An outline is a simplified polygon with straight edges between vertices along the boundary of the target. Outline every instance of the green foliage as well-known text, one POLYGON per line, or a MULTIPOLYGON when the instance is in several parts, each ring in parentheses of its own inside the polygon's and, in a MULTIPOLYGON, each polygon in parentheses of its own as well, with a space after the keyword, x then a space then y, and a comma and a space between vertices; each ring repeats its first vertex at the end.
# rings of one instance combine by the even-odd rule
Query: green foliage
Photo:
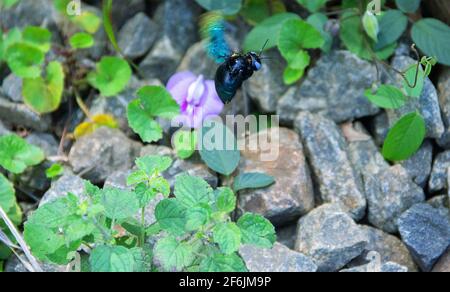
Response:
POLYGON ((262 188, 267 187, 275 183, 275 182, 274 178, 266 174, 262 173, 243 173, 235 178, 234 180, 234 184, 233 189, 237 192, 246 189, 262 188))
POLYGON ((95 14, 92 12, 87 11, 83 11, 80 15, 75 16, 71 18, 74 23, 87 32, 91 34, 93 34, 97 32, 100 27, 101 23, 102 23, 100 18, 95 14))
POLYGON ((45 173, 47 178, 52 179, 61 176, 64 172, 64 167, 60 164, 56 163, 51 166, 51 167, 47 169, 45 173))
POLYGON ((211 11, 213 10, 216 11, 220 11, 224 14, 227 15, 231 15, 235 14, 241 10, 242 4, 242 0, 196 0, 196 2, 204 8, 211 11))
POLYGON ((379 19, 379 26, 378 41, 375 45, 375 49, 378 50, 382 49, 394 43, 396 43, 401 36, 405 31, 407 27, 408 21, 407 17, 404 14, 397 10, 387 10, 379 19))
POLYGON ((65 78, 62 65, 56 61, 48 63, 47 70, 47 74, 45 78, 39 77, 31 79, 27 78, 23 80, 23 86, 22 93, 24 97, 24 102, 38 113, 49 113, 58 109, 62 98, 64 87, 64 78, 65 78))
POLYGON ((0 136, 0 166, 9 171, 16 174, 19 174, 25 171, 26 167, 33 166, 40 164, 45 158, 43 151, 39 148, 33 145, 29 144, 23 139, 16 135, 12 134, 13 135, 0 136))
POLYGON ((173 144, 176 151, 178 157, 182 159, 187 159, 192 156, 195 152, 196 146, 198 141, 197 136, 198 136, 196 131, 180 130, 174 134, 173 139, 173 144))
POLYGON ((450 27, 444 23, 436 19, 426 18, 421 20, 414 24, 411 31, 411 35, 413 40, 417 45, 426 55, 431 56, 437 58, 438 62, 445 65, 450 66, 450 50, 447 49, 450 47, 450 27))
POLYGON ((292 19, 284 22, 280 31, 280 34, 278 42, 278 47, 281 53, 288 63, 288 72, 285 73, 284 80, 286 84, 291 84, 293 83, 302 77, 305 70, 310 65, 310 55, 304 50, 307 49, 321 48, 324 44, 324 40, 321 33, 310 24, 302 20, 296 19, 292 19), (292 76, 296 76, 297 78, 292 78, 292 76))
POLYGON ((314 13, 316 14, 312 14, 307 18, 307 22, 313 26, 314 28, 320 32, 324 40, 324 45, 320 48, 326 53, 328 53, 331 49, 333 39, 330 33, 326 31, 325 30, 325 26, 328 20, 328 18, 325 14, 321 13, 314 13))
POLYGON ((378 106, 382 108, 389 109, 396 109, 400 108, 405 105, 406 101, 406 97, 401 90, 394 86, 390 85, 381 85, 375 94, 373 94, 371 89, 368 89, 365 93, 366 97, 373 103, 378 106))
POLYGON ((111 246, 102 245, 95 247, 92 251, 89 259, 91 272, 138 272, 138 263, 135 258, 133 251, 122 246, 111 246))
POLYGON ((217 172, 224 175, 231 175, 236 169, 239 163, 241 157, 240 152, 237 148, 237 143, 234 135, 227 126, 226 126, 221 123, 214 122, 212 127, 204 127, 202 130, 202 134, 200 154, 202 159, 208 166, 208 167, 217 172))
POLYGON ((384 157, 388 160, 393 161, 401 161, 407 159, 419 149, 425 137, 426 131, 425 122, 422 116, 418 113, 414 112, 407 115, 400 119, 389 132, 384 144, 382 152, 384 157))
POLYGON ((268 18, 272 15, 286 12, 286 8, 282 0, 275 0, 271 1, 261 0, 245 0, 243 8, 241 10, 240 15, 242 15, 249 24, 255 25, 263 21, 268 18))
POLYGON ((312 13, 318 12, 319 10, 325 6, 328 1, 329 0, 297 0, 297 2, 306 8, 312 13))
POLYGON ((1 10, 4 6, 5 9, 9 9, 10 8, 19 2, 21 0, 0 0, 0 8, 1 10))
POLYGON ((69 41, 72 48, 77 49, 84 49, 92 47, 95 43, 94 39, 91 34, 85 33, 76 33, 71 37, 69 41))
POLYGON ((401 10, 406 13, 413 13, 418 10, 419 7, 421 3, 421 0, 395 0, 397 7, 401 10))
POLYGON ((362 19, 363 27, 368 36, 373 40, 373 41, 378 42, 378 35, 380 30, 379 25, 378 19, 377 18, 372 12, 368 11, 367 10, 362 19))
POLYGON ((130 103, 128 106, 127 114, 129 125, 141 138, 145 142, 154 142, 160 140, 162 137, 162 129, 159 124, 155 120, 156 117, 171 119, 179 114, 179 107, 175 100, 171 96, 169 92, 165 88, 158 86, 147 86, 142 88, 137 92, 138 98, 130 103))
POLYGON ((245 38, 243 46, 244 50, 249 51, 259 51, 263 46, 268 39, 266 50, 277 46, 278 39, 281 28, 285 21, 292 19, 299 19, 299 16, 293 13, 281 13, 268 18, 263 21, 253 28, 245 38))
POLYGON ((45 56, 43 52, 39 49, 29 44, 25 43, 15 43, 8 47, 5 52, 5 58, 8 65, 12 72, 16 75, 22 78, 37 78, 40 76, 41 70, 40 66, 43 64, 45 56))
POLYGON ((102 11, 103 17, 103 22, 104 28, 109 40, 116 52, 120 53, 122 51, 121 50, 117 42, 112 22, 112 9, 113 1, 111 0, 104 0, 103 3, 102 11))
POLYGON ((124 60, 120 58, 116 57, 103 57, 97 65, 97 71, 89 73, 87 79, 91 85, 99 90, 101 94, 105 97, 110 97, 116 95, 125 89, 132 75, 132 71, 128 63, 124 60))

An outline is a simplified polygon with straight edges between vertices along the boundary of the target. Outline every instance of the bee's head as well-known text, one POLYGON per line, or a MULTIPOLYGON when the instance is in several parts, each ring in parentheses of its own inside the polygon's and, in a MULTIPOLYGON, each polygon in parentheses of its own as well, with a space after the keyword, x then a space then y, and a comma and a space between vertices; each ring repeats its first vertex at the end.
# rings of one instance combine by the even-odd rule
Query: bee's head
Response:
POLYGON ((259 71, 261 69, 262 65, 261 59, 259 54, 258 54, 254 52, 249 52, 247 56, 248 61, 251 62, 252 69, 255 71, 259 71))

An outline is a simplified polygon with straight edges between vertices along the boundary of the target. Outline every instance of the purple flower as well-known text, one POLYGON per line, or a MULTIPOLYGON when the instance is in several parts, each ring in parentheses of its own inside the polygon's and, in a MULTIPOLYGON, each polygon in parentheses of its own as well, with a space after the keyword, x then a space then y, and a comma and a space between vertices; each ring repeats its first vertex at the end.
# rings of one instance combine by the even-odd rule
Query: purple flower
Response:
POLYGON ((224 105, 220 99, 216 91, 214 81, 204 79, 203 75, 197 76, 190 72, 181 72, 172 76, 168 82, 167 87, 168 90, 179 105, 180 105, 181 111, 180 115, 176 118, 178 122, 182 123, 185 127, 196 128, 200 127, 202 123, 207 117, 216 116, 222 112, 224 105))

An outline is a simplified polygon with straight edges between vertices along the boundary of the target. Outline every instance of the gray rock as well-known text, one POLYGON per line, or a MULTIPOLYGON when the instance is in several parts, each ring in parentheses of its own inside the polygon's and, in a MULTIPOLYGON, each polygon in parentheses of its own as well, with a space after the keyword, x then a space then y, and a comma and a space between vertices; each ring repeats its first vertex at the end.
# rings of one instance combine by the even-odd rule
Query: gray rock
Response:
MULTIPOLYGON (((397 110, 388 110, 388 115, 391 126, 395 124, 400 118, 406 114, 419 110, 419 111, 425 119, 427 132, 426 137, 438 139, 444 134, 444 125, 441 117, 441 113, 436 89, 428 77, 425 80, 423 91, 420 98, 410 98, 408 104, 397 110)), ((407 69, 412 65, 417 63, 414 60, 406 56, 396 56, 392 62, 392 66, 398 70, 402 71, 407 69)), ((387 80, 398 86, 402 86, 403 79, 395 74, 396 78, 395 82, 389 79, 387 80)))
POLYGON ((443 121, 446 129, 444 135, 439 139, 437 141, 440 146, 446 149, 450 149, 450 68, 445 68, 443 72, 439 77, 438 84, 438 94, 439 100, 442 116, 443 121))
POLYGON ((434 208, 450 208, 449 202, 450 196, 448 195, 438 195, 428 200, 427 203, 433 207, 434 208))
POLYGON ((190 71, 197 75, 204 75, 206 79, 213 80, 218 66, 213 59, 208 56, 205 49, 206 41, 200 41, 191 46, 187 51, 179 66, 177 72, 190 71))
POLYGON ((282 244, 291 249, 295 249, 295 245, 296 235, 297 226, 294 224, 295 225, 291 225, 284 227, 279 228, 276 230, 277 236, 277 241, 282 244))
POLYGON ((170 40, 167 36, 163 36, 160 40, 158 40, 152 49, 143 61, 140 63, 139 68, 140 72, 144 77, 148 79, 152 79, 156 78, 161 80, 165 83, 175 71, 182 58, 182 53, 178 52, 175 48, 170 40))
POLYGON ((0 91, 0 119, 5 123, 24 127, 43 132, 49 129, 51 124, 51 117, 48 115, 44 115, 42 116, 34 112, 30 109, 24 104, 20 103, 14 103, 4 98, 0 91))
POLYGON ((56 31, 56 22, 58 14, 51 0, 20 0, 18 4, 7 10, 0 11, 0 18, 5 29, 10 29, 15 27, 22 28, 29 26, 40 26, 42 25, 53 29, 51 30, 56 31))
POLYGON ((105 127, 102 127, 90 135, 82 137, 73 145, 69 154, 69 161, 72 166, 75 173, 79 173, 83 177, 95 183, 101 183, 111 174, 118 170, 128 170, 133 166, 135 158, 140 150, 140 144, 129 139, 121 132, 118 130, 105 127))
POLYGON ((146 5, 145 0, 128 0, 126 1, 116 1, 112 7, 112 15, 113 23, 117 28, 121 28, 125 23, 127 21, 139 12, 145 11, 146 5))
POLYGON ((6 77, 3 81, 2 87, 5 95, 8 98, 13 102, 17 103, 21 103, 23 102, 22 91, 22 79, 11 73, 11 74, 6 77))
POLYGON ((127 117, 127 108, 129 103, 137 97, 136 93, 141 87, 149 85, 162 86, 162 83, 158 80, 139 80, 133 76, 126 89, 120 93, 116 96, 111 98, 107 98, 99 96, 95 98, 90 107, 90 112, 92 115, 103 114, 109 114, 113 116, 117 121, 121 130, 122 130, 130 136, 135 135, 133 131, 129 128, 127 117))
MULTIPOLYGON (((13 256, 5 262, 5 272, 10 273, 25 273, 29 272, 25 266, 22 263, 16 256, 13 256)), ((48 273, 67 272, 66 267, 67 266, 60 266, 52 264, 45 263, 41 263, 39 264, 43 271, 44 272, 48 273)))
POLYGON ((265 139, 270 139, 274 149, 278 147, 278 155, 275 155, 269 159, 264 159, 263 156, 267 150, 259 144, 259 149, 255 151, 248 148, 242 152, 242 157, 241 162, 238 168, 238 173, 257 172, 261 172, 273 176, 275 180, 275 184, 267 188, 252 190, 245 190, 240 192, 238 198, 238 208, 241 213, 248 212, 258 213, 266 217, 276 226, 284 225, 297 219, 314 208, 314 192, 309 170, 298 135, 293 131, 286 128, 273 128, 268 131, 262 131, 249 137, 247 145, 250 145, 250 141, 255 142, 265 139))
POLYGON ((384 262, 380 254, 375 251, 370 251, 366 257, 367 261, 369 261, 367 264, 347 269, 341 270, 341 272, 356 272, 361 273, 372 272, 393 273, 404 272, 408 272, 408 268, 397 263, 388 261, 389 262, 384 262))
POLYGON ((388 163, 383 158, 377 147, 373 141, 370 139, 365 141, 353 141, 349 142, 349 152, 352 163, 358 172, 364 183, 364 191, 366 196, 368 207, 368 219, 371 224, 389 233, 393 233, 397 232, 397 219, 401 214, 415 204, 425 201, 425 196, 422 189, 415 184, 405 169, 400 165, 390 167, 388 163))
POLYGON ((300 253, 294 251, 279 243, 276 243, 272 249, 262 249, 249 245, 245 245, 240 248, 239 253, 243 259, 250 273, 251 272, 316 272, 317 268, 312 259, 300 253))
POLYGON ((351 164, 346 143, 341 131, 333 121, 319 115, 315 115, 305 112, 301 112, 296 120, 295 127, 299 133, 306 151, 306 155, 312 168, 313 177, 320 193, 320 197, 323 202, 341 202, 357 221, 364 217, 366 208, 366 199, 363 192, 362 182, 351 164))
POLYGON ((59 144, 58 141, 56 141, 55 137, 49 134, 45 133, 41 133, 35 132, 36 133, 32 133, 26 137, 26 141, 31 144, 32 144, 41 148, 45 154, 46 157, 53 156, 57 155, 58 151, 59 144))
POLYGON ((283 77, 283 72, 286 67, 286 63, 278 51, 274 49, 264 53, 264 57, 270 58, 272 60, 267 60, 263 65, 261 69, 253 75, 243 87, 248 90, 248 94, 257 105, 262 112, 269 113, 275 112, 280 98, 286 91, 288 87, 284 84, 283 77), (270 61, 275 60, 277 61, 270 61))
POLYGON ((118 38, 118 44, 125 56, 134 59, 144 56, 148 52, 152 46, 158 34, 157 26, 144 12, 140 12, 128 21, 122 28, 119 33, 118 38))
POLYGON ((377 114, 379 109, 367 100, 363 92, 372 85, 373 81, 377 79, 375 66, 366 61, 360 59, 355 55, 347 51, 335 51, 327 55, 325 55, 319 59, 316 65, 310 69, 306 78, 297 90, 288 92, 280 99, 277 109, 281 122, 291 124, 294 120, 300 111, 308 111, 316 113, 321 113, 325 115, 336 122, 340 122, 377 114))
POLYGON ((46 204, 55 200, 66 196, 71 193, 83 199, 86 199, 84 188, 84 183, 83 179, 78 176, 68 173, 67 173, 62 176, 56 180, 52 182, 52 186, 44 195, 40 202, 40 206, 46 204))
POLYGON ((448 170, 450 167, 450 150, 438 154, 435 159, 429 182, 429 190, 432 192, 436 192, 441 191, 445 189, 449 189, 449 186, 447 185, 448 175, 448 170))
POLYGON ((449 273, 450 271, 450 250, 449 250, 442 256, 438 262, 434 267, 432 271, 433 272, 445 273, 449 273))
POLYGON ((380 258, 383 263, 390 262, 394 262, 406 267, 407 267, 408 271, 413 272, 417 271, 417 267, 412 258, 407 248, 400 239, 392 235, 386 233, 378 229, 368 226, 361 226, 361 227, 367 235, 368 239, 368 243, 362 255, 353 260, 349 265, 351 267, 360 266, 366 264, 369 253, 373 251, 377 252, 380 256, 380 258))
POLYGON ((403 214, 398 221, 399 229, 403 241, 409 249, 413 257, 422 270, 427 272, 431 270, 435 264, 450 246, 450 217, 439 209, 436 209, 427 204, 417 204, 403 214))
POLYGON ((364 251, 368 241, 367 235, 353 220, 346 212, 342 211, 342 206, 334 204, 326 204, 317 208, 299 220, 298 224, 296 244, 295 249, 300 252, 313 258, 318 267, 318 271, 323 272, 331 272, 338 271, 364 251))
POLYGON ((8 129, 6 127, 2 122, 0 119, 0 136, 11 134, 11 131, 8 129))
POLYGON ((165 156, 169 156, 172 158, 176 157, 174 151, 170 148, 166 146, 163 146, 151 144, 149 145, 147 145, 141 148, 140 156, 158 155, 165 156))
POLYGON ((407 160, 402 162, 401 164, 408 173, 415 183, 423 188, 427 183, 431 172, 433 155, 433 146, 430 140, 425 140, 423 144, 419 150, 412 157, 407 160))
POLYGON ((163 175, 169 182, 172 188, 175 185, 176 179, 179 175, 184 173, 193 176, 199 177, 203 179, 207 182, 214 188, 218 187, 219 180, 216 174, 209 170, 209 169, 205 164, 201 162, 199 158, 194 156, 188 160, 176 159, 173 164, 171 168, 166 171, 163 175))
POLYGON ((380 146, 384 144, 385 139, 388 133, 390 128, 389 123, 389 119, 387 114, 384 110, 374 117, 372 126, 372 130, 374 138, 376 144, 380 146))

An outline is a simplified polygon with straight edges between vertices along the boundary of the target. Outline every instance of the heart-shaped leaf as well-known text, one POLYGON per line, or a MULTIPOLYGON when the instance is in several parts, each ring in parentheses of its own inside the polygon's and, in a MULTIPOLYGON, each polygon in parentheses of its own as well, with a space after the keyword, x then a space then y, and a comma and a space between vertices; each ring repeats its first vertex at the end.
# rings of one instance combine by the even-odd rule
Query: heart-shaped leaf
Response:
POLYGON ((116 57, 103 57, 98 65, 97 63, 97 68, 96 72, 92 72, 88 75, 87 79, 92 86, 98 89, 103 96, 108 97, 114 96, 124 90, 128 83, 132 75, 132 71, 128 63, 124 60, 120 58, 116 57))

